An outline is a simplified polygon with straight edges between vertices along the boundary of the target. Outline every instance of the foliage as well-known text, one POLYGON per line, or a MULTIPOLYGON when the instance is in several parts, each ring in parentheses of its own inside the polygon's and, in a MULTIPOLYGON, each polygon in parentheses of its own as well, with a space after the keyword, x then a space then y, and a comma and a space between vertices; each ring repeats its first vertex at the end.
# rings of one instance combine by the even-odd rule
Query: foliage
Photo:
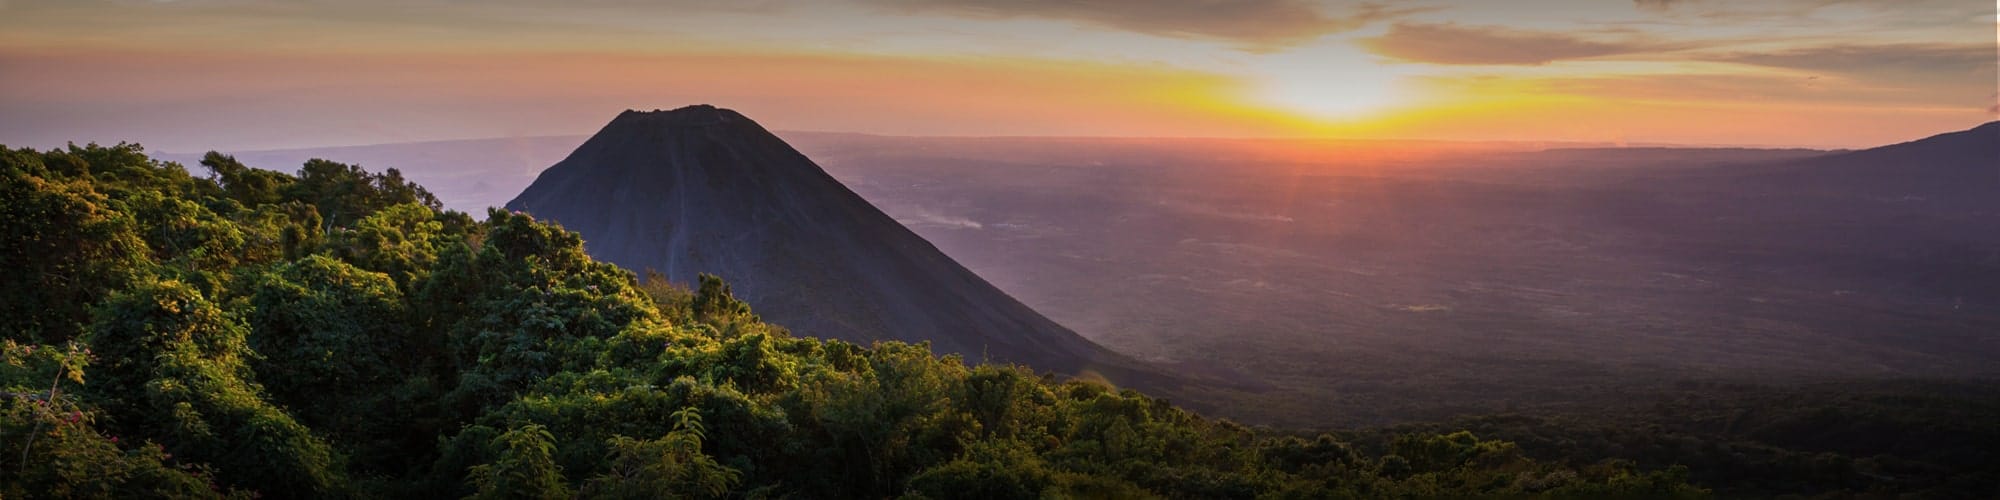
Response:
MULTIPOLYGON (((0 325, 11 338, 57 344, 76 337, 88 319, 88 308, 110 291, 124 285, 149 252, 132 217, 119 209, 88 177, 59 175, 45 164, 50 160, 74 160, 69 156, 53 153, 46 156, 27 150, 0 150, 0 222, 0 233, 7 243, 0 247, 0 275, 0 325)), ((79 164, 69 168, 83 170, 79 164)))
POLYGON ((102 497, 130 495, 196 498, 224 496, 209 479, 206 468, 190 463, 175 464, 159 444, 122 441, 115 435, 108 435, 96 424, 101 415, 78 402, 63 386, 79 386, 92 353, 72 342, 63 347, 18 344, 12 340, 0 341, 0 402, 0 443, 19 443, 19 455, 10 447, 0 454, 0 469, 11 476, 0 484, 0 496, 18 498, 35 496, 68 497, 102 497))
POLYGON ((676 428, 664 437, 652 440, 642 440, 621 436, 613 437, 609 442, 611 450, 607 472, 590 480, 585 487, 586 494, 594 497, 643 499, 659 497, 664 491, 691 498, 722 498, 740 481, 740 472, 720 464, 701 450, 705 432, 699 413, 690 407, 675 412, 676 428))
POLYGON ((102 307, 85 341, 104 348, 103 355, 109 360, 99 373, 101 381, 87 388, 115 419, 108 428, 160 442, 170 450, 216 468, 228 485, 259 491, 341 492, 347 487, 346 471, 330 445, 268 400, 254 381, 245 359, 252 355, 244 339, 248 330, 190 286, 174 281, 153 281, 116 293, 102 307))
POLYGON ((490 210, 484 221, 439 209, 434 197, 399 175, 314 159, 293 175, 250 169, 221 154, 205 156, 206 179, 146 158, 137 145, 88 146, 48 152, 1 150, 0 260, 16 272, 3 278, 5 355, 0 360, 0 496, 289 496, 492 497, 1113 498, 1278 498, 1516 496, 1673 498, 1706 494, 1691 482, 1716 477, 1708 467, 1677 468, 1688 455, 1637 455, 1616 447, 1546 444, 1544 437, 1476 428, 1294 436, 1206 418, 1137 392, 1039 374, 1018 366, 976 365, 901 342, 867 346, 801 337, 763 322, 716 277, 702 276, 693 290, 594 261, 577 235, 524 214, 490 210))
POLYGON ((521 427, 511 429, 492 440, 491 445, 499 450, 493 462, 470 467, 467 480, 477 489, 469 498, 484 499, 519 498, 536 499, 566 498, 572 495, 560 468, 553 462, 554 439, 547 429, 537 424, 527 424, 521 427))

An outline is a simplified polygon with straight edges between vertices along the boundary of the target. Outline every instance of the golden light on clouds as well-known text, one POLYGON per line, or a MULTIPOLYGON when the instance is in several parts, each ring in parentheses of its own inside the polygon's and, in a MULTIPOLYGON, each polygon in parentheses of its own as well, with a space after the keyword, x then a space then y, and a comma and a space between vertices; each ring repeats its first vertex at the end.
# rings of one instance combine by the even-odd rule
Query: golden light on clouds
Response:
POLYGON ((586 133, 619 110, 710 103, 737 108, 775 128, 911 135, 1280 136, 1445 139, 1504 139, 1859 146, 1967 127, 2000 116, 1994 5, 1983 0, 1588 1, 1366 3, 1342 1, 1258 0, 1221 5, 1202 0, 989 3, 964 0, 851 0, 809 3, 584 0, 464 2, 442 0, 318 2, 287 0, 10 0, 0 13, 0 142, 39 145, 68 140, 138 140, 169 149, 272 147, 455 138, 586 133))

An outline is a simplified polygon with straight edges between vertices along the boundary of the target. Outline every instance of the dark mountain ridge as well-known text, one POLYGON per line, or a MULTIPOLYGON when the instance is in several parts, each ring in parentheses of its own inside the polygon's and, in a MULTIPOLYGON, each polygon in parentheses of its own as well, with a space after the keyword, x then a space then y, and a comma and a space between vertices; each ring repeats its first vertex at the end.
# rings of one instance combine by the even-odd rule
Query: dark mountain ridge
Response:
POLYGON ((678 283, 693 283, 701 272, 722 277, 765 318, 801 334, 867 344, 877 340, 929 341, 936 352, 961 354, 971 361, 1012 362, 1069 375, 1096 374, 1124 384, 1154 385, 1166 379, 1139 362, 1105 349, 1037 313, 962 266, 842 185, 808 158, 748 118, 731 110, 702 105, 666 111, 625 111, 560 162, 545 171, 506 208, 554 220, 583 235, 592 256, 635 270, 656 270, 678 283))
POLYGON ((1936 135, 1915 141, 1797 161, 1766 175, 1777 182, 1796 182, 1807 187, 1887 196, 1927 198, 1949 205, 1976 204, 1990 206, 2000 203, 2000 122, 1990 122, 1972 129, 1936 135))
POLYGON ((1926 204, 1945 209, 2000 207, 2000 122, 1990 122, 1971 129, 1940 134, 1916 140, 1873 148, 1779 161, 1731 165, 1706 171, 1671 185, 1752 192, 1798 194, 1926 204))

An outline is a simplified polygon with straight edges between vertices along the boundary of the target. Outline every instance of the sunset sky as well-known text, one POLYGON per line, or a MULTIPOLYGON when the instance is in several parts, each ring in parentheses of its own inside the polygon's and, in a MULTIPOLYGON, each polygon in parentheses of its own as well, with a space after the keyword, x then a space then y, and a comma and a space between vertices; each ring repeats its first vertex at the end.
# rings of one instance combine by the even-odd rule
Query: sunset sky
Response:
POLYGON ((1214 136, 1538 140, 1861 147, 1967 128, 2000 117, 1995 3, 1985 0, 1638 0, 1360 2, 1261 0, 850 0, 817 2, 645 0, 0 0, 0 144, 46 147, 69 141, 136 141, 161 151, 237 150, 511 136, 588 134, 620 111, 710 103, 736 109, 774 129, 926 135, 1214 136))

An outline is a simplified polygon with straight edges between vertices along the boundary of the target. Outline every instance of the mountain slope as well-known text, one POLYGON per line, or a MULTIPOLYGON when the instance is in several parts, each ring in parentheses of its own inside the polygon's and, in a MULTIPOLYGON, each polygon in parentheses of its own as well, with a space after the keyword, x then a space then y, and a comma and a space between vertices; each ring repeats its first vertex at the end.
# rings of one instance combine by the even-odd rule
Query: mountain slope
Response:
POLYGON ((1948 207, 1979 206, 2000 206, 2000 122, 1991 122, 1971 129, 1937 135, 1913 141, 1867 149, 1767 164, 1742 166, 1729 169, 1735 188, 1752 188, 1788 192, 1925 202, 1948 207))
POLYGON ((867 343, 878 340, 929 341, 936 352, 963 354, 967 359, 1012 362, 1067 374, 1097 373, 1120 383, 1159 382, 1159 376, 1132 360, 1102 348, 1033 311, 968 270, 840 184, 810 160, 748 118, 732 111, 704 105, 665 111, 623 113, 561 161, 544 172, 506 208, 554 220, 583 235, 592 256, 635 270, 657 270, 676 282, 692 283, 700 272, 721 276, 767 319, 805 335, 867 343))

